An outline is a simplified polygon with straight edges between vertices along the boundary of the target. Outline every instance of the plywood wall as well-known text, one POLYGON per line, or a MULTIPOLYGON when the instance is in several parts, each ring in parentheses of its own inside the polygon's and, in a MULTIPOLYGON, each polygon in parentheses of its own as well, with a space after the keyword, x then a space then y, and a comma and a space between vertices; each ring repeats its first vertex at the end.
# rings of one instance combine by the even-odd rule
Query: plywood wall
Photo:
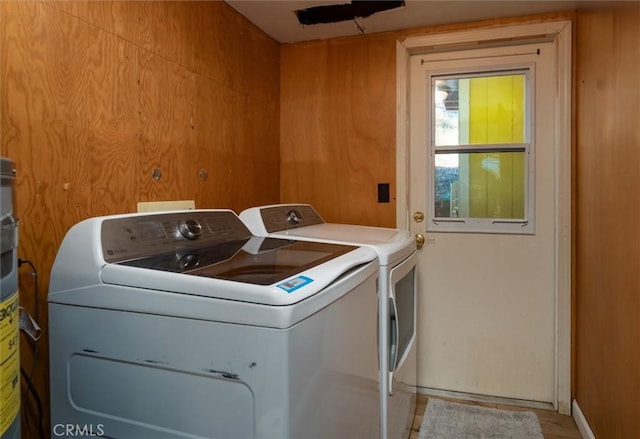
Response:
POLYGON ((377 183, 391 183, 391 197, 395 197, 395 81, 395 40, 390 34, 380 37, 323 41, 314 43, 284 46, 282 52, 281 95, 281 130, 285 130, 281 137, 281 198, 283 202, 308 202, 314 205, 326 220, 392 226, 395 222, 395 203, 377 204, 377 183))
MULTIPOLYGON (((198 208, 224 207, 239 211, 252 205, 279 202, 279 46, 223 2, 4 2, 0 3, 0 154, 15 161, 17 169, 17 214, 20 220, 19 257, 31 260, 38 270, 38 308, 36 312, 32 278, 27 267, 20 268, 21 303, 47 328, 46 297, 50 269, 62 237, 73 224, 87 217, 135 211, 137 201, 192 199, 198 208), (151 177, 155 167, 163 172, 159 182, 151 177), (206 170, 209 178, 203 182, 199 177, 200 170, 206 170)), ((45 403, 45 415, 48 419, 47 340, 45 332, 35 373, 36 386, 45 403)), ((23 366, 29 369, 33 350, 23 340, 23 366)))
POLYGON ((640 438, 640 285, 640 227, 638 223, 640 216, 640 99, 640 3, 634 2, 622 8, 583 12, 578 15, 576 50, 577 61, 576 80, 577 93, 576 202, 576 258, 575 262, 576 366, 575 397, 597 438, 640 438))

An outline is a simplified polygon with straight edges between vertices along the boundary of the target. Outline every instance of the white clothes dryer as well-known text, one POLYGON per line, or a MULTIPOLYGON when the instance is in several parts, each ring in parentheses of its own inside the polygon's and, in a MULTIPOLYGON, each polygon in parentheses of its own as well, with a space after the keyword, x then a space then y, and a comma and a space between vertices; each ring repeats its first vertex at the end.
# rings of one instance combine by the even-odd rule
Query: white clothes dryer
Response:
POLYGON ((379 437, 379 389, 376 310, 378 265, 376 253, 369 248, 258 237, 253 237, 234 212, 227 210, 193 210, 176 212, 111 216, 87 219, 71 228, 61 244, 50 276, 49 307, 51 406, 51 435, 57 437, 68 432, 115 438, 264 438, 338 437, 361 438, 379 437))
POLYGON ((381 430, 383 438, 405 438, 409 436, 415 410, 417 361, 416 348, 416 305, 417 301, 416 286, 416 250, 415 239, 408 230, 329 223, 325 222, 313 207, 307 204, 282 204, 250 208, 240 213, 240 218, 254 235, 276 237, 307 241, 367 246, 377 252, 380 264, 379 333, 381 380, 381 430))

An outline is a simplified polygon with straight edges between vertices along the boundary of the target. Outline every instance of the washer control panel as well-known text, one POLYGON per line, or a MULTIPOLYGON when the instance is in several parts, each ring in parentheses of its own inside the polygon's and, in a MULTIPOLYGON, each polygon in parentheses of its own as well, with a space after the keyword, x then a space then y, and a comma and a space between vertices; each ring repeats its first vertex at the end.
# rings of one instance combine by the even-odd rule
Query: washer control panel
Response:
POLYGON ((225 242, 251 238, 251 234, 234 212, 227 210, 215 210, 207 211, 203 210, 142 215, 107 219, 102 222, 101 237, 103 258, 107 262, 115 262, 166 253, 214 245, 225 242))
POLYGON ((281 205, 262 208, 260 212, 264 226, 268 233, 273 233, 290 229, 324 223, 324 221, 311 205, 301 204, 299 205, 281 205))
POLYGON ((192 219, 188 219, 178 225, 178 229, 182 235, 184 237, 188 239, 193 240, 197 239, 200 235, 202 231, 202 227, 200 223, 196 220, 192 219))
POLYGON ((300 223, 302 220, 302 216, 300 212, 294 209, 292 209, 287 213, 287 217, 286 218, 288 223, 292 225, 296 225, 300 223))

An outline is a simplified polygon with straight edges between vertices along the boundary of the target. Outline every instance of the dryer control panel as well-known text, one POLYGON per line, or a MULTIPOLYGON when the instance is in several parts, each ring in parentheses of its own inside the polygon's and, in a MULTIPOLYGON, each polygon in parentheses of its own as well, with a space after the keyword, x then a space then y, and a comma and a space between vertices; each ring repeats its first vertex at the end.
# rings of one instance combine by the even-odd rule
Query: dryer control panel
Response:
POLYGON ((273 233, 285 230, 324 223, 324 221, 311 205, 304 204, 292 205, 281 205, 261 208, 260 213, 265 228, 268 233, 273 233))
POLYGON ((102 223, 101 238, 103 257, 106 262, 116 262, 170 252, 198 248, 236 240, 246 240, 252 235, 233 211, 191 211, 131 216, 105 219, 102 223))

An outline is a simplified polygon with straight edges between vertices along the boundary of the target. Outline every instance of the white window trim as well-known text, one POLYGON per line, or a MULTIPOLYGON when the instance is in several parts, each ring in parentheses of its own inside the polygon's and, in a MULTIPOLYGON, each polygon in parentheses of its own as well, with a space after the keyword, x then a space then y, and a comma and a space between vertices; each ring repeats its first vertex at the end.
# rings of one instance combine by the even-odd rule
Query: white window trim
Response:
POLYGON ((513 45, 542 36, 553 38, 557 46, 557 107, 558 127, 555 135, 558 148, 556 158, 558 166, 556 200, 557 204, 556 267, 556 360, 556 400, 553 407, 561 414, 571 414, 571 229, 571 125, 571 48, 572 26, 570 20, 528 24, 410 37, 396 43, 396 89, 397 103, 396 156, 397 196, 396 218, 398 227, 410 228, 410 218, 408 194, 409 162, 408 151, 409 147, 408 88, 409 59, 413 55, 433 49, 444 49, 448 46, 465 44, 477 46, 478 42, 513 41, 513 45))

